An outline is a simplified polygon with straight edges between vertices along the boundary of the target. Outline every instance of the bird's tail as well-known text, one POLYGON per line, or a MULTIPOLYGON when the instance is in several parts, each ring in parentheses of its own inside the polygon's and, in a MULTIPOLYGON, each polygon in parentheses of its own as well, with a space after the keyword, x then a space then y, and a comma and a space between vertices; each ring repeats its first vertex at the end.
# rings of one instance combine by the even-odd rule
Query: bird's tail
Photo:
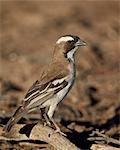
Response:
POLYGON ((9 132, 14 125, 15 124, 20 120, 23 115, 24 113, 25 115, 25 108, 24 110, 23 106, 22 106, 18 107, 18 108, 15 112, 14 114, 10 119, 6 125, 4 129, 5 132, 9 132))

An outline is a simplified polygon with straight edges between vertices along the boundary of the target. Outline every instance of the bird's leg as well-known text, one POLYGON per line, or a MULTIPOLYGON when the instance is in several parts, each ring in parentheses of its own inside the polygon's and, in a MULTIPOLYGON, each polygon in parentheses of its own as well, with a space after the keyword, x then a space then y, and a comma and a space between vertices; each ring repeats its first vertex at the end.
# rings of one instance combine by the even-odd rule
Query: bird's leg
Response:
POLYGON ((56 128, 54 132, 49 135, 51 135, 55 133, 59 133, 64 136, 66 136, 66 134, 61 131, 59 127, 55 122, 53 118, 49 118, 50 120, 53 124, 55 128, 56 128))
POLYGON ((53 114, 56 107, 56 105, 53 105, 49 107, 49 111, 48 109, 47 115, 49 119, 53 124, 55 128, 55 131, 54 132, 49 135, 51 135, 55 133, 60 133, 60 134, 65 136, 67 135, 63 133, 55 122, 53 118, 53 114))
POLYGON ((48 117, 46 113, 46 108, 41 108, 41 115, 44 120, 44 126, 49 125, 50 127, 51 124, 48 117))
POLYGON ((51 124, 48 117, 46 113, 43 114, 45 121, 44 126, 49 125, 50 127, 51 124))
POLYGON ((40 108, 40 118, 43 125, 45 121, 44 116, 45 115, 43 115, 45 111, 44 108, 40 108))

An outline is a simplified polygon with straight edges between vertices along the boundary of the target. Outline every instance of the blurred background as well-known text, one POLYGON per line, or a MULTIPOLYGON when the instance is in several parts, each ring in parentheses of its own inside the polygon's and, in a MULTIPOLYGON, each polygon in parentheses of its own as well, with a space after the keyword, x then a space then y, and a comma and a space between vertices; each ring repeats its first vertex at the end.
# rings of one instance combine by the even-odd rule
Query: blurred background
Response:
POLYGON ((118 132, 120 128, 119 123, 119 108, 120 104, 119 95, 120 91, 119 78, 119 62, 120 58, 119 35, 119 0, 103 0, 99 1, 95 0, 61 1, 53 1, 49 0, 43 1, 42 0, 36 1, 21 1, 17 0, 5 1, 0 0, 0 50, 1 56, 0 67, 1 65, 0 74, 0 81, 1 85, 0 94, 0 123, 5 124, 14 111, 19 105, 26 92, 35 80, 39 79, 39 74, 44 65, 50 63, 53 50, 56 40, 61 36, 67 34, 79 35, 83 40, 87 42, 87 47, 83 47, 80 51, 78 51, 76 56, 77 72, 77 79, 74 86, 68 96, 58 108, 55 115, 56 121, 61 122, 61 127, 72 129, 72 133, 69 133, 69 139, 79 147, 81 146, 80 137, 88 144, 82 145, 82 148, 88 148, 92 144, 86 140, 90 132, 96 128, 101 130, 105 130, 106 134, 115 138, 118 138, 118 132))

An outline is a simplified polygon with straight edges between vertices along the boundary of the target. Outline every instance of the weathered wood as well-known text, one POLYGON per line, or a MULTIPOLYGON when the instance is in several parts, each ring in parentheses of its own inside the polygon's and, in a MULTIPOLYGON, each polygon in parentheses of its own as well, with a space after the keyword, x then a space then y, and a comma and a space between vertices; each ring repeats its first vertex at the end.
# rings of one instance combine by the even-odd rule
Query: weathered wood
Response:
POLYGON ((0 140, 11 141, 23 142, 24 140, 29 142, 31 140, 38 140, 43 141, 53 146, 55 149, 60 150, 79 150, 78 148, 65 137, 61 135, 58 133, 51 134, 55 131, 52 128, 45 126, 42 125, 38 123, 39 124, 24 125, 20 125, 16 124, 11 130, 9 133, 3 133, 1 137, 0 135, 0 140))
POLYGON ((120 150, 120 148, 116 148, 111 146, 98 144, 93 144, 90 149, 93 150, 120 150))

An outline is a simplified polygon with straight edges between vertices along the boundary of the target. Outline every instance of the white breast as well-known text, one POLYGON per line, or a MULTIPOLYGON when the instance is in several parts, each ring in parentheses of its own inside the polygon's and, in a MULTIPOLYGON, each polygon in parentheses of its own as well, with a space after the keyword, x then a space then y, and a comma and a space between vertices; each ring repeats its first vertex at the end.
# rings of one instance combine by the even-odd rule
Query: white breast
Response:
POLYGON ((67 94, 71 88, 74 82, 75 78, 75 64, 73 64, 73 69, 72 74, 68 76, 68 81, 67 79, 68 85, 66 87, 59 92, 57 94, 57 98, 59 102, 64 99, 64 98, 67 94))
POLYGON ((64 89, 57 93, 57 97, 58 101, 61 101, 66 95, 68 93, 70 88, 72 84, 72 79, 64 89))

